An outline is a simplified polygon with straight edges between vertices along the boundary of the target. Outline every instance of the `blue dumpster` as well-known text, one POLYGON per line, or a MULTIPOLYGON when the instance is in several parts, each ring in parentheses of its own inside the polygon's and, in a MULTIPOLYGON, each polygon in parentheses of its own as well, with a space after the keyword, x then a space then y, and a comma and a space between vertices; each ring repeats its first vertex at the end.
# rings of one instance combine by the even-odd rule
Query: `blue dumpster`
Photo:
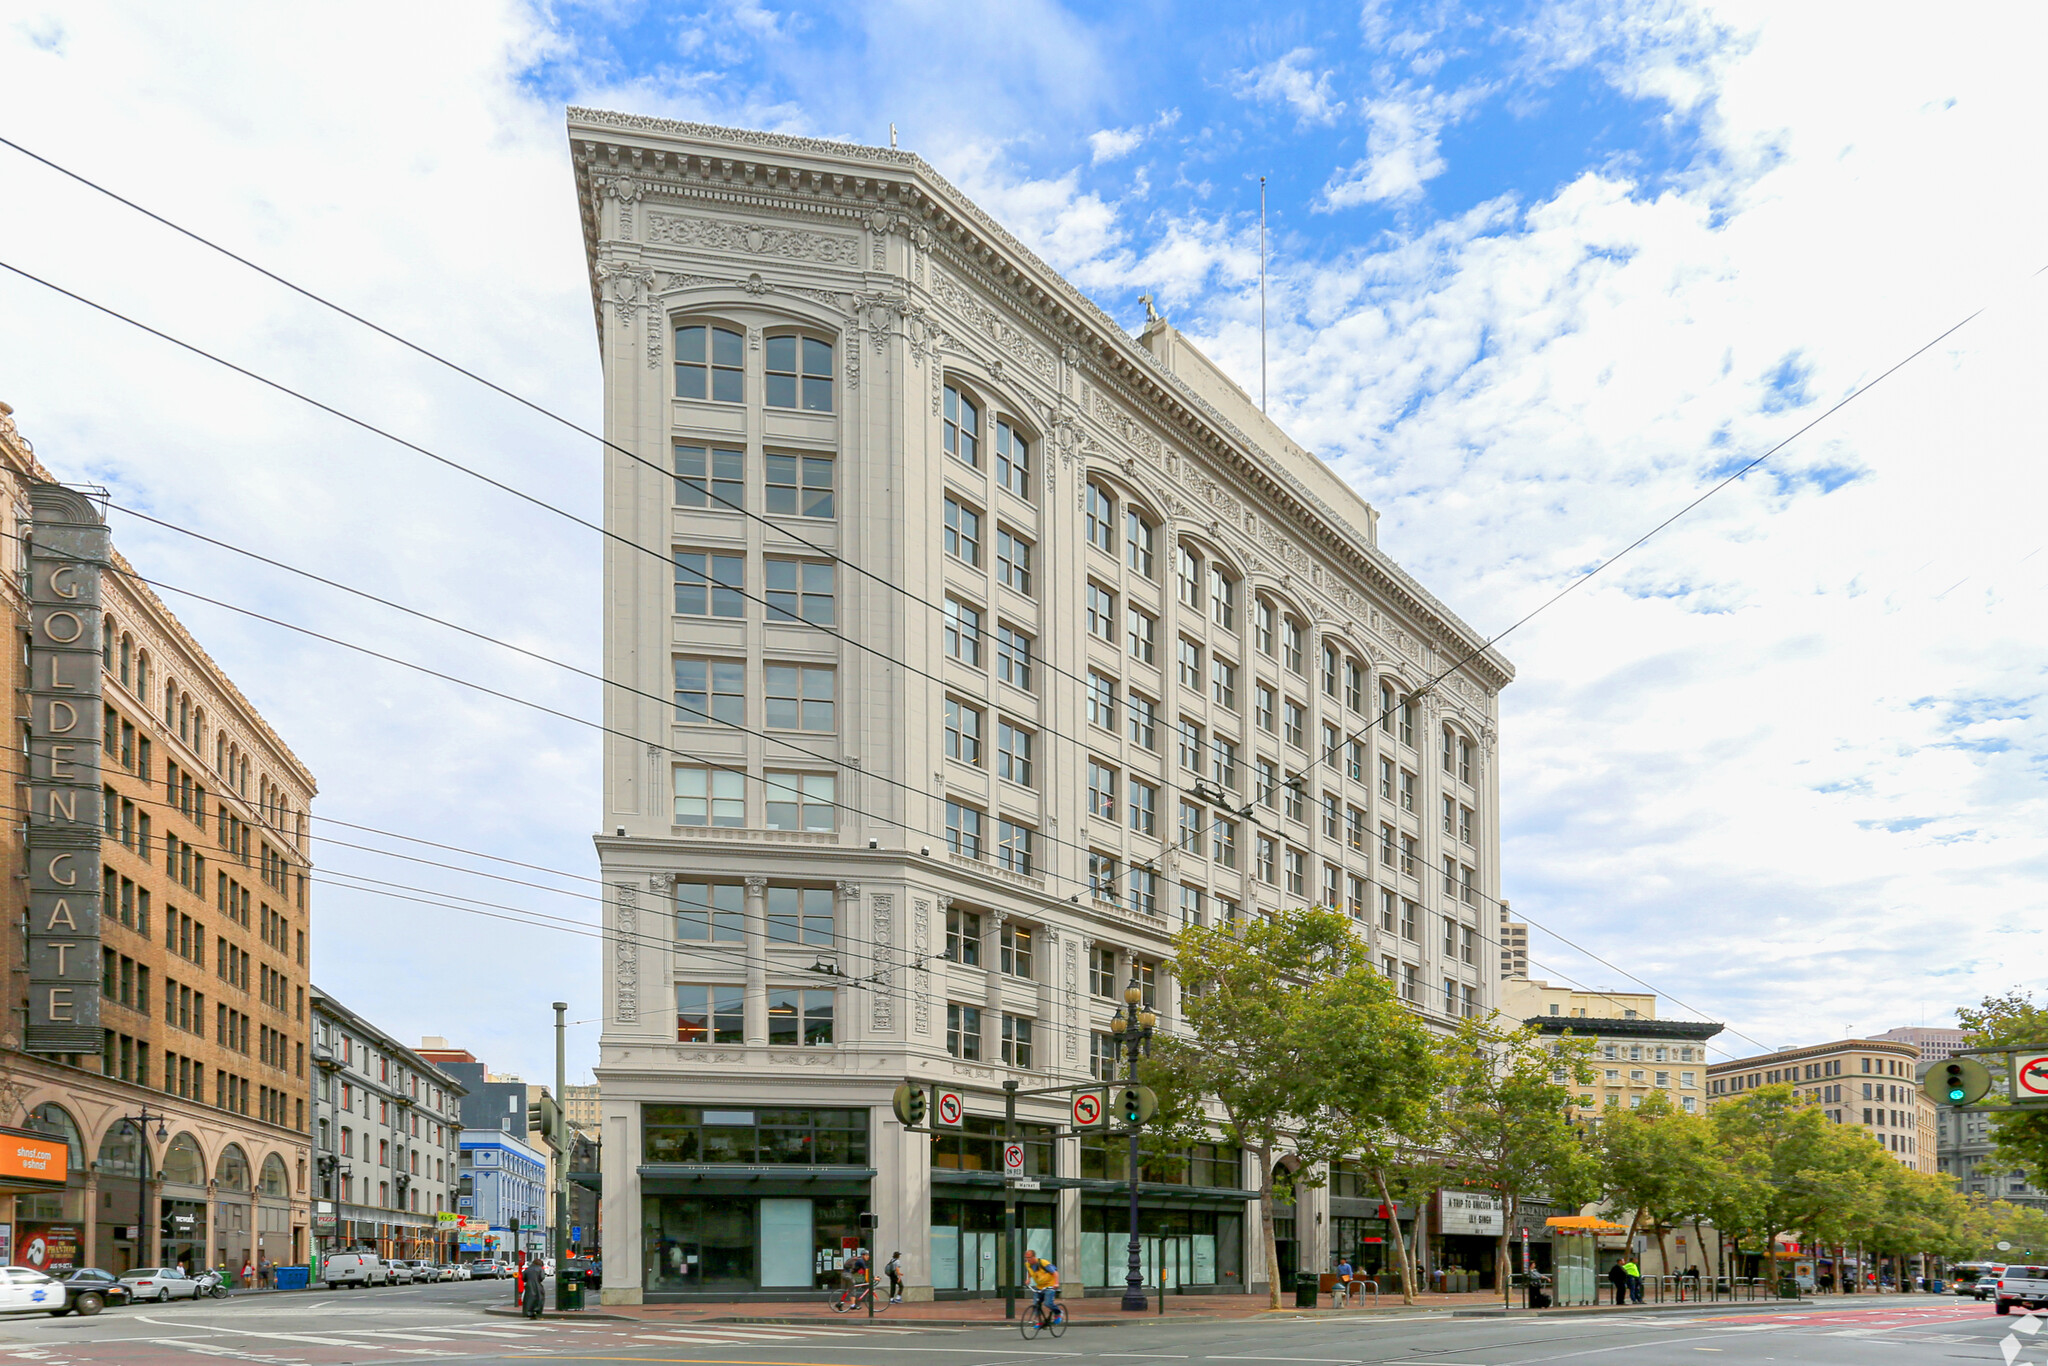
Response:
POLYGON ((309 1285, 310 1266, 281 1264, 272 1268, 275 1288, 279 1290, 305 1290, 309 1285))

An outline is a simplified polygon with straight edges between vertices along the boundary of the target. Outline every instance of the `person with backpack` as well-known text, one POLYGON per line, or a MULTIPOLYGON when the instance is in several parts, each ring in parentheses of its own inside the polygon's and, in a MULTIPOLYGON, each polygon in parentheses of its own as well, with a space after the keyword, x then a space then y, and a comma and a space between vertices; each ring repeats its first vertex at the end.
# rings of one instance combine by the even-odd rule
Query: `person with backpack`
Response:
POLYGON ((894 1251, 883 1269, 888 1280, 889 1303, 902 1303, 902 1282, 901 1251, 894 1251))

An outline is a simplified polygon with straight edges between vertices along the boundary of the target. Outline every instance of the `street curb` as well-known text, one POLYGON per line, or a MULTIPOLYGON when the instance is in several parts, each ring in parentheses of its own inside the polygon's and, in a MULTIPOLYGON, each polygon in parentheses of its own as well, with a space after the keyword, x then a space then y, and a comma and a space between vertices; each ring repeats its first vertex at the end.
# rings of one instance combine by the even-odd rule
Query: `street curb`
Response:
MULTIPOLYGON (((544 1309, 539 1316, 544 1319, 574 1321, 586 1320, 624 1322, 645 1322, 634 1317, 591 1310, 565 1311, 544 1309)), ((524 1317, 522 1310, 500 1306, 486 1306, 483 1311, 488 1316, 516 1318, 524 1317)))

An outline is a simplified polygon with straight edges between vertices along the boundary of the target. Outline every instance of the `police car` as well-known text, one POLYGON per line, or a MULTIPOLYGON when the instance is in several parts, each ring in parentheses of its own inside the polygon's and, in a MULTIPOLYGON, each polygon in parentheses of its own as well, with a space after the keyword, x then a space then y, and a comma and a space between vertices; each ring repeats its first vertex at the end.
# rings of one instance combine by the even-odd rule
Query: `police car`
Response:
POLYGON ((58 1316, 75 1312, 85 1317, 99 1313, 106 1303, 104 1291, 83 1285, 73 1286, 32 1268, 8 1266, 0 1268, 0 1313, 43 1312, 58 1316))

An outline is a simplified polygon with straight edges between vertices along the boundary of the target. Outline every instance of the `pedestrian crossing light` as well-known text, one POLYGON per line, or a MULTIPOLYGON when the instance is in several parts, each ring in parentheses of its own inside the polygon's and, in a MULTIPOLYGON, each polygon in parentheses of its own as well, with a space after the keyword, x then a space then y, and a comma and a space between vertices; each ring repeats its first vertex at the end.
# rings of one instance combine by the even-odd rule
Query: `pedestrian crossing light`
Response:
POLYGON ((898 1120, 907 1127, 916 1127, 923 1124, 928 1111, 928 1100, 924 1088, 905 1081, 896 1088, 892 1102, 892 1107, 898 1120))
POLYGON ((1971 1058, 1953 1058, 1929 1070, 1922 1091, 1938 1105, 1961 1107, 1973 1104, 1990 1091, 1991 1075, 1982 1064, 1971 1058))

